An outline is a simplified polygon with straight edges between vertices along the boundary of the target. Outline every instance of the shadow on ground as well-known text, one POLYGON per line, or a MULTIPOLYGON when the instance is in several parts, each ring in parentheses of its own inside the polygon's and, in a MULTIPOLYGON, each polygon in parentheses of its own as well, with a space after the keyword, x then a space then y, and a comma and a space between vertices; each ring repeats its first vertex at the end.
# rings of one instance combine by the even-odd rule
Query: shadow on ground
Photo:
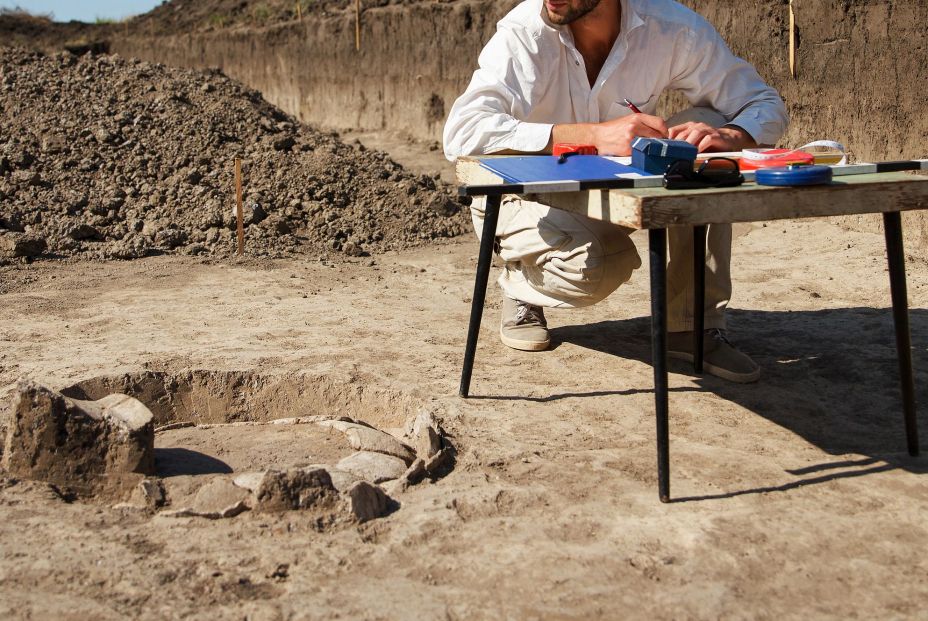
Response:
POLYGON ((222 474, 232 473, 233 469, 226 463, 209 455, 183 448, 155 448, 156 469, 159 476, 164 477, 187 475, 222 474))
MULTIPOLYGON (((828 463, 789 472, 797 476, 816 475, 776 487, 738 491, 699 499, 732 497, 744 494, 784 490, 822 482, 900 468, 913 473, 928 473, 926 459, 907 456, 900 387, 891 309, 849 308, 812 311, 784 312, 731 310, 728 315, 731 339, 764 368, 760 382, 747 385, 733 384, 708 375, 696 378, 690 364, 670 359, 670 372, 692 376, 698 386, 671 389, 671 434, 673 430, 674 393, 706 390, 735 403, 799 435, 833 456, 854 453, 868 456, 860 460, 828 463)), ((552 328, 552 346, 568 343, 622 358, 651 362, 650 317, 552 328)), ((918 418, 924 441, 928 400, 928 309, 911 309, 910 316, 917 403, 922 405, 918 418)), ((580 393, 567 390, 542 397, 496 396, 483 397, 544 402, 564 399, 653 392, 653 385, 627 390, 602 390, 580 393)))

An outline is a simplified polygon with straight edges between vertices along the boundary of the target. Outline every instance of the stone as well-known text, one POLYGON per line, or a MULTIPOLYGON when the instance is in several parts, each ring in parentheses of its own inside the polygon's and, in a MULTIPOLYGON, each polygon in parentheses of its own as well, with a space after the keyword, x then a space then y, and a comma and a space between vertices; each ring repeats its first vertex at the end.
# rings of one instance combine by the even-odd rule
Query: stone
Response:
POLYGON ((102 238, 100 232, 93 226, 86 224, 81 224, 74 227, 69 231, 68 236, 78 241, 85 240, 98 240, 102 238))
POLYGON ((380 453, 397 457, 403 460, 405 465, 412 463, 416 456, 413 450, 392 436, 382 431, 361 425, 349 425, 344 432, 351 447, 356 450, 380 453))
POLYGON ((399 479, 393 481, 387 492, 392 495, 404 492, 409 486, 417 483, 423 479, 427 473, 426 470, 426 462, 421 458, 417 458, 407 469, 399 479))
POLYGON ((359 451, 339 461, 336 465, 337 469, 345 471, 371 483, 378 483, 399 478, 406 471, 406 463, 401 459, 397 457, 380 453, 367 451, 359 451))
POLYGON ((265 473, 254 493, 255 511, 276 512, 333 505, 337 500, 338 494, 327 471, 321 468, 312 469, 294 469, 286 472, 270 470, 265 473))
POLYGON ((350 513, 360 522, 365 522, 385 515, 389 507, 389 498, 380 488, 365 481, 357 481, 346 492, 350 513))
POLYGON ((251 492, 256 492, 260 485, 266 473, 264 472, 254 472, 250 473, 242 473, 233 478, 233 484, 251 492))
POLYGON ((39 257, 47 248, 47 243, 44 238, 23 234, 11 233, 0 236, 0 252, 9 256, 16 257, 39 257))
POLYGON ((201 487, 196 494, 189 510, 192 515, 214 519, 233 517, 249 509, 246 501, 250 499, 251 495, 248 491, 237 486, 227 477, 217 477, 201 487))
POLYGON ((442 446, 442 436, 439 425, 433 414, 429 412, 423 411, 418 414, 415 419, 412 426, 412 437, 415 443, 416 454, 422 459, 429 460, 441 450, 442 446))
POLYGON ((121 488, 128 483, 136 485, 140 477, 123 475, 149 475, 155 473, 154 446, 154 431, 151 412, 140 402, 126 395, 114 394, 97 401, 83 401, 73 400, 30 381, 21 381, 17 387, 1 465, 11 476, 48 482, 82 493, 90 493, 105 488, 121 488))
POLYGON ((346 492, 352 485, 361 480, 360 478, 353 474, 336 468, 327 468, 332 481, 332 483, 336 490, 342 493, 346 492))

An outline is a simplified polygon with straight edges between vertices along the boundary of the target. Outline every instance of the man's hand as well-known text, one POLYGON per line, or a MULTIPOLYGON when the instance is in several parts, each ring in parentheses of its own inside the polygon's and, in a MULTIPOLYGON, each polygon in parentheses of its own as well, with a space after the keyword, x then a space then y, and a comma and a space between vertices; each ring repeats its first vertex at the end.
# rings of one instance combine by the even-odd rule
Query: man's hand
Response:
POLYGON ((593 144, 601 155, 621 156, 631 156, 631 144, 637 137, 668 138, 668 128, 662 118, 645 114, 632 114, 598 124, 573 124, 555 125, 546 152, 550 153, 552 145, 556 143, 568 143, 593 144))
POLYGON ((689 122, 670 128, 669 135, 670 139, 683 140, 696 146, 699 152, 730 152, 739 151, 745 148, 752 148, 758 146, 750 134, 735 126, 728 126, 720 128, 715 128, 704 123, 694 122, 689 122))
POLYGON ((668 129, 663 119, 659 117, 640 113, 636 113, 601 123, 592 126, 595 145, 601 155, 622 156, 631 156, 631 144, 637 137, 652 138, 668 138, 668 129))

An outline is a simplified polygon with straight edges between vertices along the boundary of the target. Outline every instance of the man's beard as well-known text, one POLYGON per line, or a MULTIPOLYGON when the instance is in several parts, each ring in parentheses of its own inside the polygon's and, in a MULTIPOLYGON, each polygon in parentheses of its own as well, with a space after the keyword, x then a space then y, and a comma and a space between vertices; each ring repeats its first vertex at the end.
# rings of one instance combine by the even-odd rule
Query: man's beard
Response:
POLYGON ((552 13, 545 8, 549 19, 553 24, 560 25, 567 25, 581 18, 590 12, 598 6, 600 0, 581 0, 579 6, 568 8, 568 12, 562 16, 552 13))

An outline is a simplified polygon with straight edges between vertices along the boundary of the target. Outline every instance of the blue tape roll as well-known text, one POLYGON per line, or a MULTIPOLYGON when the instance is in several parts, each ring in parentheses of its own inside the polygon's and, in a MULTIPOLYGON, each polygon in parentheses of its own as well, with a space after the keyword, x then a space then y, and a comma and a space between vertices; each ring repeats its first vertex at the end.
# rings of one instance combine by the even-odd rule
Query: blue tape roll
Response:
POLYGON ((764 168, 756 170, 756 184, 771 186, 801 186, 830 184, 833 176, 831 167, 818 165, 792 165, 784 167, 764 168))

